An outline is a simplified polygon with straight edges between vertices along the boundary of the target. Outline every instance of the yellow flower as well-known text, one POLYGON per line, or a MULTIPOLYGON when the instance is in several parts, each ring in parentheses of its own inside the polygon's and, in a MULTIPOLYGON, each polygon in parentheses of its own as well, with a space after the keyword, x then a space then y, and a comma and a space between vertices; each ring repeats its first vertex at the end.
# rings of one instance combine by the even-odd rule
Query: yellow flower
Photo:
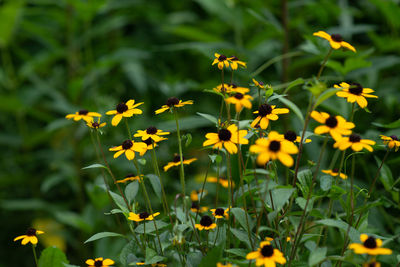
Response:
POLYGON ((365 108, 366 107, 368 103, 366 99, 367 98, 377 98, 379 97, 371 94, 369 94, 374 92, 374 90, 369 88, 364 88, 358 83, 352 83, 348 84, 348 83, 343 82, 339 84, 341 85, 334 85, 335 88, 342 88, 342 90, 337 92, 336 94, 338 97, 347 98, 347 102, 353 103, 356 102, 361 108, 365 108))
POLYGON ((65 119, 73 119, 74 121, 78 121, 82 119, 87 122, 89 122, 93 120, 93 117, 101 117, 101 114, 100 114, 96 112, 90 112, 87 110, 81 110, 73 114, 70 114, 66 115, 65 119))
POLYGON ((232 267, 234 266, 230 263, 228 263, 225 265, 223 264, 218 262, 216 266, 217 267, 232 267))
POLYGON ((252 105, 250 100, 254 99, 253 98, 252 96, 239 93, 237 93, 233 96, 229 97, 226 99, 225 100, 226 102, 231 104, 235 104, 235 108, 236 112, 240 112, 243 108, 244 107, 248 109, 251 109, 252 105))
POLYGON ((175 97, 170 97, 169 99, 168 97, 166 104, 164 105, 159 109, 155 111, 155 114, 160 114, 166 111, 166 110, 170 110, 173 108, 183 107, 185 105, 189 105, 193 104, 193 100, 183 101, 175 97))
POLYGON ((238 93, 245 94, 249 92, 250 91, 249 89, 244 87, 240 87, 235 84, 227 84, 225 82, 222 88, 222 84, 218 85, 217 87, 213 88, 214 91, 220 93, 238 93))
POLYGON ((398 136, 393 135, 389 136, 380 135, 381 139, 383 140, 385 145, 387 145, 391 150, 394 146, 395 147, 395 151, 397 152, 400 146, 400 142, 397 137, 398 136))
MULTIPOLYGON (((224 188, 228 188, 229 186, 229 182, 228 180, 221 177, 219 178, 219 182, 224 188)), ((216 177, 210 177, 206 179, 208 180, 207 181, 211 183, 216 183, 218 182, 218 178, 216 177)), ((236 186, 235 185, 235 184, 232 180, 232 187, 236 186)))
POLYGON ((261 82, 259 82, 253 78, 252 80, 254 84, 254 86, 258 87, 260 89, 264 89, 265 87, 264 83, 260 81, 261 82))
POLYGON ((214 54, 215 58, 212 63, 212 65, 219 64, 217 65, 220 70, 222 70, 224 67, 224 65, 226 69, 227 68, 229 67, 230 63, 229 59, 228 59, 225 55, 216 53, 214 54))
POLYGON ((92 117, 90 121, 87 121, 86 125, 91 128, 96 130, 105 126, 106 124, 105 122, 101 123, 100 122, 100 117, 99 117, 97 122, 96 123, 92 117))
POLYGON ((270 241, 264 241, 260 243, 260 247, 256 251, 248 253, 246 257, 247 260, 251 260, 256 259, 256 266, 260 266, 263 265, 266 267, 275 267, 277 263, 281 264, 285 264, 286 263, 286 259, 284 258, 283 253, 278 250, 279 249, 274 249, 270 243, 270 241))
POLYGON ((247 134, 247 130, 238 130, 236 125, 232 124, 226 129, 221 129, 216 133, 207 133, 205 137, 209 140, 203 141, 203 146, 213 145, 213 148, 221 149, 223 145, 228 152, 228 153, 233 154, 237 154, 237 148, 236 144, 248 144, 248 140, 244 138, 247 134))
MULTIPOLYGON (((290 130, 288 131, 283 135, 281 135, 281 137, 287 140, 293 142, 297 142, 298 144, 301 140, 301 137, 296 135, 296 133, 290 130)), ((302 141, 305 143, 310 143, 311 141, 311 139, 308 139, 308 138, 302 141)))
POLYGON ((276 121, 279 117, 278 118, 278 114, 284 114, 289 113, 289 109, 285 108, 275 108, 275 105, 270 105, 265 103, 261 105, 257 111, 253 112, 254 114, 258 114, 258 115, 253 121, 251 124, 251 128, 255 128, 258 123, 261 129, 265 129, 268 127, 270 119, 271 120, 276 121))
POLYGON ((164 139, 160 136, 171 134, 168 132, 163 132, 163 131, 152 126, 153 127, 149 127, 145 130, 138 130, 136 134, 134 134, 134 137, 141 137, 142 141, 149 139, 149 138, 155 142, 160 142, 161 140, 165 140, 165 137, 164 139))
POLYGON ((200 221, 200 224, 195 224, 195 228, 201 231, 202 230, 208 230, 216 228, 217 226, 213 221, 211 217, 207 215, 204 216, 203 215, 200 221))
POLYGON ((203 213, 207 211, 208 211, 208 207, 200 207, 198 201, 193 201, 191 207, 191 211, 195 213, 203 213))
POLYGON ((143 213, 136 214, 130 211, 128 219, 134 221, 138 222, 146 220, 147 221, 153 220, 154 218, 160 214, 160 212, 157 212, 153 214, 150 214, 146 212, 141 212, 143 213))
POLYGON ((366 139, 361 139, 360 135, 354 134, 352 134, 348 137, 344 137, 341 139, 336 141, 336 142, 333 147, 335 148, 339 148, 341 150, 345 150, 350 147, 354 151, 360 151, 364 148, 371 152, 373 151, 373 149, 370 145, 375 145, 376 142, 372 140, 366 139))
POLYGON ((351 129, 355 127, 354 123, 350 122, 347 122, 343 117, 339 116, 332 116, 325 112, 322 112, 312 111, 311 116, 313 119, 320 123, 325 125, 323 125, 319 126, 314 129, 314 133, 318 134, 329 133, 336 140, 342 139, 342 135, 348 135, 352 133, 351 129))
POLYGON ((129 160, 133 160, 135 157, 135 151, 138 152, 143 152, 147 147, 146 143, 140 142, 135 142, 132 140, 128 140, 123 141, 122 145, 110 148, 109 151, 117 151, 114 155, 113 157, 116 158, 120 156, 121 154, 125 153, 126 158, 129 160))
POLYGON ((343 41, 343 37, 339 34, 334 34, 330 35, 327 33, 323 31, 319 31, 312 34, 315 36, 317 36, 325 39, 329 41, 331 47, 336 50, 342 47, 352 51, 355 52, 356 52, 356 50, 353 46, 348 43, 343 41))
POLYGON ((132 99, 126 102, 127 103, 122 102, 117 105, 115 110, 111 110, 107 112, 106 111, 106 115, 114 115, 114 116, 112 120, 112 124, 113 126, 117 126, 123 117, 131 117, 136 114, 142 114, 142 110, 135 108, 138 106, 143 104, 143 102, 142 102, 135 104, 135 100, 132 99))
POLYGON ((35 245, 39 242, 38 241, 37 235, 45 233, 43 231, 37 230, 33 228, 29 228, 26 233, 25 235, 22 235, 15 238, 14 239, 13 241, 16 241, 22 239, 21 244, 24 245, 25 245, 30 242, 31 243, 34 245, 35 245))
POLYGON ((250 146, 250 152, 258 154, 257 159, 257 163, 260 165, 264 165, 270 160, 274 160, 279 159, 284 166, 290 167, 293 165, 294 161, 290 155, 291 154, 297 154, 298 150, 297 146, 293 144, 293 143, 282 138, 280 134, 272 130, 268 135, 268 139, 262 138, 256 139, 255 145, 250 146))
POLYGON ((364 262, 363 267, 381 267, 381 264, 380 263, 375 261, 376 260, 373 260, 367 263, 365 263, 364 262))
POLYGON ((210 209, 210 212, 211 210, 213 216, 218 219, 226 217, 227 219, 229 216, 228 211, 229 213, 229 208, 225 209, 221 208, 217 208, 215 209, 210 209))
MULTIPOLYGON (((140 156, 143 156, 148 150, 152 150, 154 145, 154 148, 158 146, 156 141, 152 142, 154 141, 150 138, 143 140, 143 143, 145 143, 147 147, 140 152, 140 156)), ((167 140, 167 138, 161 137, 160 138, 158 142, 160 142, 166 140, 167 140)))
POLYGON ((381 239, 377 239, 373 237, 366 234, 361 234, 360 237, 362 244, 357 243, 353 243, 349 245, 349 248, 353 250, 357 254, 379 255, 388 255, 392 254, 392 250, 391 250, 387 248, 381 248, 382 244, 382 240, 381 239))
MULTIPOLYGON (((181 165, 180 156, 181 155, 175 154, 172 162, 170 162, 166 165, 163 168, 165 172, 172 167, 181 165)), ((185 160, 184 156, 183 159, 183 164, 184 164, 188 165, 197 160, 197 158, 193 158, 185 160)))
POLYGON ((96 260, 90 259, 86 260, 86 265, 87 263, 88 267, 105 267, 110 266, 114 264, 114 261, 110 259, 104 259, 104 261, 102 257, 98 258, 94 259, 96 260))
POLYGON ((200 199, 200 195, 202 198, 207 194, 207 190, 195 190, 191 191, 190 197, 192 201, 198 201, 200 199))
POLYGON ((343 173, 339 173, 339 170, 335 168, 336 169, 328 170, 322 170, 323 173, 329 174, 329 175, 334 177, 338 176, 343 179, 347 179, 348 177, 347 175, 343 173))
POLYGON ((242 67, 243 68, 247 68, 247 66, 245 62, 239 60, 236 56, 233 56, 227 59, 230 61, 230 66, 232 70, 237 70, 238 66, 242 67))
POLYGON ((129 181, 133 181, 137 180, 137 181, 141 182, 143 175, 137 176, 136 176, 133 174, 129 174, 125 176, 124 179, 118 180, 117 179, 116 183, 125 183, 129 181))

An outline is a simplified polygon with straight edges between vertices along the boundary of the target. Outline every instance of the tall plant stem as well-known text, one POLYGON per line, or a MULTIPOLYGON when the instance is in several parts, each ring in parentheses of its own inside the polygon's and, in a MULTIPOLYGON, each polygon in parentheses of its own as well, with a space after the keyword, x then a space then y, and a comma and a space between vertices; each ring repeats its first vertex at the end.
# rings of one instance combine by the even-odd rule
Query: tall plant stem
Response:
POLYGON ((38 266, 38 261, 36 253, 36 248, 35 250, 36 247, 37 246, 32 244, 32 248, 33 254, 34 255, 35 265, 38 266))
MULTIPOLYGON (((176 124, 177 136, 178 140, 178 144, 180 160, 180 179, 182 190, 182 194, 185 202, 185 197, 186 195, 185 188, 185 184, 184 169, 183 160, 182 145, 180 131, 178 119, 177 112, 174 108, 173 110, 174 116, 176 124)), ((186 203, 185 203, 184 208, 185 211, 186 209, 186 203)))
POLYGON ((320 77, 324 68, 325 68, 325 66, 333 50, 331 47, 324 59, 318 72, 316 79, 319 80, 320 77))

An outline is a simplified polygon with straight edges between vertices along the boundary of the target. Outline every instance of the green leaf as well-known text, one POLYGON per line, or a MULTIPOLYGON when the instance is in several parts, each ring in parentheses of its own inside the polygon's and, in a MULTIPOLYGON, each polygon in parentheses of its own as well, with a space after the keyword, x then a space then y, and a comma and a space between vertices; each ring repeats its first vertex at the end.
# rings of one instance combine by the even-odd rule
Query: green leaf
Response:
POLYGON ((115 203, 124 213, 128 213, 129 211, 127 207, 127 205, 124 200, 121 196, 111 191, 109 191, 110 194, 115 203))
MULTIPOLYGON (((239 222, 242 227, 247 231, 248 229, 246 221, 246 215, 245 211, 241 208, 235 207, 237 208, 232 208, 231 211, 234 215, 235 217, 239 222)), ((248 214, 247 217, 249 225, 250 231, 253 229, 254 225, 254 224, 250 216, 248 214)))
POLYGON ((159 256, 157 252, 154 250, 148 247, 146 247, 146 259, 145 264, 148 265, 156 263, 161 262, 165 259, 165 257, 159 256))
POLYGON ((217 246, 210 250, 207 254, 201 261, 198 267, 205 267, 216 266, 222 256, 223 248, 224 243, 219 246, 217 246))
POLYGON ((95 234, 84 242, 85 243, 91 242, 96 240, 101 239, 105 237, 125 237, 121 234, 112 232, 101 232, 96 234, 95 234))
POLYGON ((301 111, 297 106, 296 104, 295 104, 291 101, 285 98, 279 98, 279 100, 294 112, 300 120, 302 125, 303 123, 304 125, 304 119, 303 115, 301 111))
POLYGON ((320 178, 320 186, 323 191, 329 191, 332 185, 332 180, 333 180, 331 176, 327 175, 325 175, 320 178))
MULTIPOLYGON (((316 224, 322 224, 327 226, 339 228, 345 232, 347 232, 349 225, 345 222, 340 220, 330 219, 325 219, 321 220, 315 221, 316 224)), ((355 229, 356 228, 351 227, 349 233, 349 237, 352 242, 359 242, 360 233, 355 229)))
MULTIPOLYGON (((154 221, 148 221, 145 223, 141 222, 141 224, 140 225, 136 227, 135 232, 141 234, 147 233, 146 234, 154 232, 156 229, 154 225, 154 221)), ((155 221, 157 228, 158 231, 170 225, 162 221, 155 221)))
MULTIPOLYGON (((307 201, 306 199, 302 197, 298 197, 297 199, 296 197, 296 201, 295 199, 297 205, 303 210, 305 209, 305 206, 307 201)), ((315 199, 311 198, 308 203, 307 206, 307 210, 305 211, 310 212, 313 208, 313 206, 314 200, 315 199)))
POLYGON ((340 91, 341 89, 336 88, 333 88, 326 90, 321 94, 319 96, 316 101, 314 105, 314 110, 317 107, 326 100, 330 98, 331 97, 336 94, 336 92, 340 91))
MULTIPOLYGON (((391 191, 394 181, 394 179, 391 171, 389 167, 385 164, 384 163, 380 171, 380 180, 382 183, 386 191, 391 191)), ((378 157, 374 156, 378 166, 382 165, 381 164, 381 160, 378 157)))
MULTIPOLYGON (((271 192, 272 197, 274 206, 274 210, 278 211, 282 209, 283 207, 288 201, 295 189, 290 186, 284 186, 286 187, 281 187, 273 189, 271 192)), ((268 196, 267 201, 271 208, 272 206, 272 204, 270 199, 268 196)))
POLYGON ((125 195, 129 203, 133 203, 132 202, 135 198, 138 192, 139 188, 139 182, 137 181, 133 181, 126 186, 125 191, 125 195))
POLYGON ((251 247, 249 240, 248 233, 246 231, 240 230, 234 228, 230 228, 230 230, 236 237, 237 238, 241 241, 245 243, 248 247, 248 248, 252 248, 251 247))
POLYGON ((222 159, 221 155, 213 154, 209 155, 208 155, 212 163, 217 162, 215 163, 219 163, 223 160, 222 159))
POLYGON ((65 255, 59 248, 55 247, 48 247, 42 251, 41 255, 38 262, 38 267, 50 267, 48 266, 55 267, 64 267, 64 263, 69 263, 65 255))
POLYGON ((393 122, 388 124, 384 124, 372 122, 372 124, 378 127, 391 129, 398 128, 400 127, 400 119, 397 120, 393 122))
POLYGON ((218 120, 217 122, 217 118, 209 114, 207 114, 198 112, 195 114, 197 114, 206 119, 214 123, 215 124, 217 124, 218 120))
POLYGON ((98 168, 102 168, 107 169, 107 167, 101 164, 95 163, 97 164, 93 164, 82 168, 82 170, 85 169, 98 168))
POLYGON ((0 27, 0 47, 7 47, 11 40, 13 32, 14 32, 18 22, 18 20, 23 10, 24 1, 18 0, 11 1, 7 1, 3 2, 0 6, 0 17, 2 21, 3 27, 0 27))
POLYGON ((245 258, 248 253, 248 250, 244 249, 237 248, 233 248, 231 249, 226 249, 225 251, 234 255, 245 258))
POLYGON ((184 138, 185 139, 186 139, 185 143, 185 147, 187 147, 191 144, 192 140, 192 135, 189 133, 183 136, 184 138))
POLYGON ((153 174, 149 174, 145 176, 149 179, 149 180, 152 186, 154 191, 159 199, 161 200, 162 198, 161 189, 160 178, 157 176, 153 174))
POLYGON ((299 85, 304 84, 304 82, 305 82, 303 78, 299 78, 295 80, 290 83, 287 87, 283 93, 284 94, 285 94, 292 88, 299 85))
POLYGON ((308 262, 309 266, 313 266, 318 264, 323 261, 326 257, 327 249, 326 247, 321 248, 317 247, 312 250, 308 259, 308 262))

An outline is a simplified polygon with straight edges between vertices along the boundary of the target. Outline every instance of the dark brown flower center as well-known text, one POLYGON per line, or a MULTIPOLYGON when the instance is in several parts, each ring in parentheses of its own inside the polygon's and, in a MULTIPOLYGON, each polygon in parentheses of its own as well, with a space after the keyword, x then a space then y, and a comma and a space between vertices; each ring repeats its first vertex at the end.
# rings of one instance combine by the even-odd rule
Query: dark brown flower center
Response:
POLYGON ((148 145, 152 145, 152 140, 153 139, 149 138, 143 141, 146 145, 150 146, 148 145))
POLYGON ((377 247, 377 245, 376 241, 374 237, 369 236, 364 242, 364 244, 363 242, 364 247, 368 248, 373 249, 377 247))
MULTIPOLYGON (((173 162, 180 162, 180 155, 179 154, 175 154, 173 160, 173 162)), ((183 161, 184 159, 184 157, 182 156, 183 161)))
POLYGON ((103 265, 103 260, 95 260, 94 266, 97 267, 102 267, 103 265))
POLYGON ((130 173, 131 174, 127 174, 124 178, 132 177, 136 176, 134 174, 130 173))
POLYGON ((259 107, 258 112, 259 110, 259 115, 263 117, 269 114, 271 114, 272 110, 272 107, 268 104, 263 104, 259 107))
POLYGON ((352 94, 357 95, 361 95, 363 91, 363 87, 358 83, 350 83, 349 93, 350 92, 352 94))
POLYGON ((221 54, 218 58, 218 61, 222 62, 228 59, 227 58, 226 56, 221 54))
POLYGON ((123 103, 119 103, 116 107, 116 109, 118 113, 122 113, 128 110, 128 107, 125 103, 121 102, 123 103))
POLYGON ((27 236, 36 236, 36 229, 32 228, 29 228, 26 233, 27 236))
POLYGON ((333 41, 337 42, 341 42, 343 41, 343 37, 339 34, 332 34, 331 37, 333 41))
POLYGON ((349 137, 349 141, 355 143, 356 143, 360 142, 361 138, 359 135, 355 134, 351 134, 349 137))
POLYGON ((145 212, 143 212, 139 214, 139 218, 141 219, 145 219, 149 217, 150 216, 149 213, 145 212))
POLYGON ((223 216, 225 212, 223 208, 217 208, 215 211, 215 215, 219 216, 223 216))
POLYGON ((199 205, 197 201, 193 202, 192 203, 191 208, 194 209, 198 210, 199 209, 199 205))
POLYGON ((295 132, 288 130, 290 131, 287 131, 284 135, 284 137, 286 140, 294 142, 296 140, 297 136, 295 132))
POLYGON ((239 59, 235 56, 233 56, 229 59, 233 61, 238 61, 239 59))
POLYGON ((326 126, 327 126, 331 128, 335 128, 337 126, 338 122, 336 118, 337 117, 331 116, 328 118, 327 118, 325 122, 326 126))
POLYGON ((261 250, 261 254, 265 257, 271 257, 273 254, 273 247, 270 245, 266 245, 262 247, 261 250))
POLYGON ((335 168, 333 169, 332 170, 333 173, 338 173, 339 171, 339 169, 337 168, 335 168))
POLYGON ((152 126, 150 128, 149 126, 146 130, 147 134, 156 134, 157 132, 157 128, 152 126))
POLYGON ((202 217, 200 221, 200 225, 207 227, 210 227, 208 226, 212 225, 213 222, 211 217, 206 215, 202 217))
POLYGON ((392 140, 398 141, 398 140, 397 136, 393 135, 392 135, 389 137, 393 139, 392 140))
POLYGON ((243 99, 244 95, 243 97, 243 94, 239 93, 236 93, 234 96, 235 98, 241 100, 239 99, 243 99))
POLYGON ((218 136, 221 141, 226 141, 230 140, 230 139, 232 135, 230 131, 226 129, 220 129, 218 132, 218 136))
POLYGON ((79 115, 84 115, 88 114, 88 110, 82 109, 84 110, 79 110, 78 114, 79 112, 79 115))
POLYGON ((261 81, 257 83, 259 83, 259 85, 263 86, 265 84, 261 81))
POLYGON ((237 88, 237 85, 233 83, 232 83, 229 85, 233 88, 237 88))
POLYGON ((369 262, 368 267, 376 267, 376 263, 374 262, 370 263, 369 262))
POLYGON ((133 145, 132 141, 130 140, 125 140, 122 144, 122 148, 125 150, 130 149, 133 145))
POLYGON ((269 145, 269 150, 275 152, 279 151, 281 146, 280 142, 278 141, 271 141, 269 145))
POLYGON ((175 97, 171 97, 167 99, 166 105, 170 107, 177 105, 179 103, 179 99, 175 97))
POLYGON ((99 126, 100 126, 98 122, 92 122, 92 127, 95 128, 99 128, 99 126))

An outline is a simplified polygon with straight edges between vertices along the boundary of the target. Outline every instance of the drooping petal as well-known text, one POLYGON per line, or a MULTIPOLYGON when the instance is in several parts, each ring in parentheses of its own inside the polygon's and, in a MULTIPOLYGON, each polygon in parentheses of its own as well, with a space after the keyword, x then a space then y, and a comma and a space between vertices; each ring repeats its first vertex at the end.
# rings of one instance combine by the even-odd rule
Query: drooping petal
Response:
POLYGON ((117 114, 113 117, 112 121, 112 125, 114 126, 117 126, 121 120, 122 118, 122 114, 117 114))

